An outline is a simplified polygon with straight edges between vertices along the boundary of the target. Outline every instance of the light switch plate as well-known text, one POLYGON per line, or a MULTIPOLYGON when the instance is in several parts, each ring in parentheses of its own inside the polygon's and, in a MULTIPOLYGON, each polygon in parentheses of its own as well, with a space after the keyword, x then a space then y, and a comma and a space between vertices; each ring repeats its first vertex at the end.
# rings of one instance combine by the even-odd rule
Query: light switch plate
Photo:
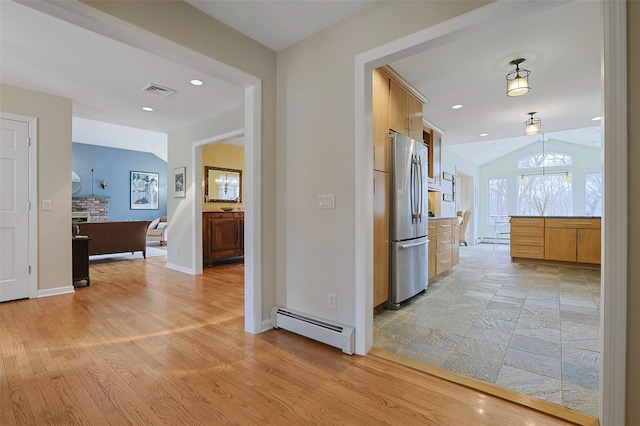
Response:
POLYGON ((318 209, 335 209, 335 194, 331 193, 333 194, 318 194, 318 209))
POLYGON ((42 210, 45 211, 50 211, 52 206, 51 201, 52 200, 42 200, 42 210))

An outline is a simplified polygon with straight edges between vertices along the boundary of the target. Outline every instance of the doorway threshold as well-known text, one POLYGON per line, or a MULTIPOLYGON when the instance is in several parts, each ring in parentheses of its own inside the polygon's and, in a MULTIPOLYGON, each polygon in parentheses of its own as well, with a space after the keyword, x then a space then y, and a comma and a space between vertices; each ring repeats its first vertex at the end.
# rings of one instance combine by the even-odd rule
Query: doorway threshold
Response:
POLYGON ((401 355, 376 348, 372 348, 367 354, 378 357, 398 364, 466 387, 540 412, 577 425, 586 426, 600 426, 599 419, 552 403, 527 396, 478 380, 406 357, 401 355))

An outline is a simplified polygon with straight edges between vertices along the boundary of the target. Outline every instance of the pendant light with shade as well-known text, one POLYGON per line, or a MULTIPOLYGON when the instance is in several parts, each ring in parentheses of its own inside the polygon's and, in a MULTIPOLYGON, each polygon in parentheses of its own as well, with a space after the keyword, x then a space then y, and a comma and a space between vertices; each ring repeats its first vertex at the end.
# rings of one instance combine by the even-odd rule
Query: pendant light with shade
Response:
POLYGON ((525 130, 524 135, 528 136, 540 134, 541 130, 541 120, 538 118, 534 118, 534 114, 537 112, 528 112, 530 117, 525 123, 525 130))
POLYGON ((518 58, 513 60, 508 64, 515 65, 516 69, 510 72, 506 75, 507 87, 506 95, 512 97, 524 95, 531 90, 528 79, 529 80, 530 70, 518 68, 521 63, 525 62, 525 58, 518 58))

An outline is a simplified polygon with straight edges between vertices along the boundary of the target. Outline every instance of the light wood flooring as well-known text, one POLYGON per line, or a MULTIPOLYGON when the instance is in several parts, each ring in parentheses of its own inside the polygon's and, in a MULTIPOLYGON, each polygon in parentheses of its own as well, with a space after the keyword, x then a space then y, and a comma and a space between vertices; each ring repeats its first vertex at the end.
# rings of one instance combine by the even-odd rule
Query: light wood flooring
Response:
POLYGON ((228 424, 251 425, 365 425, 384 424, 413 425, 551 425, 571 423, 374 356, 347 356, 336 349, 279 329, 256 335, 243 332, 243 265, 229 265, 207 268, 202 276, 191 276, 164 268, 165 257, 91 264, 91 286, 77 288, 75 294, 0 303, 0 425, 113 425, 217 425, 228 424))

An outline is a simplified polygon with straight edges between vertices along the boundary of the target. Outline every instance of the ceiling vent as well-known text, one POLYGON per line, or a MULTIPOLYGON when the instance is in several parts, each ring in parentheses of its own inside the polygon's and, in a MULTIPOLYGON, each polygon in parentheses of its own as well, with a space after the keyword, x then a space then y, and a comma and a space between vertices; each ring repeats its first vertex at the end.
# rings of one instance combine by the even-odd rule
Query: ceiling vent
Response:
POLYGON ((152 93, 160 95, 164 97, 167 97, 171 95, 175 92, 175 90, 152 83, 150 83, 142 89, 143 91, 152 93))

